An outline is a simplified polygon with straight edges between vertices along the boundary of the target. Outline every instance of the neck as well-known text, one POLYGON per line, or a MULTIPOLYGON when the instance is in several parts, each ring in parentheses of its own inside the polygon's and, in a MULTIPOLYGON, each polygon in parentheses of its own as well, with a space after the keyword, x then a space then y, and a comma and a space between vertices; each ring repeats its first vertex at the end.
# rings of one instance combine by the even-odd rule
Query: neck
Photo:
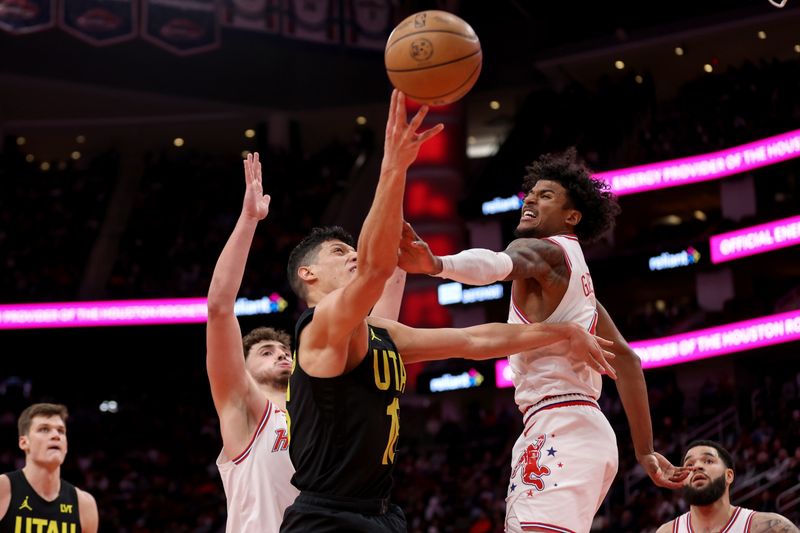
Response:
POLYGON ((719 531, 726 525, 734 511, 734 507, 730 503, 728 497, 724 496, 710 505, 706 506, 691 506, 690 510, 693 526, 696 531, 719 531))
POLYGON ((259 388, 263 391, 271 403, 278 408, 286 410, 286 387, 282 387, 269 384, 259 384, 259 388))
POLYGON ((33 463, 26 462, 23 472, 28 482, 37 493, 46 500, 52 500, 56 498, 60 491, 60 465, 54 468, 33 463))

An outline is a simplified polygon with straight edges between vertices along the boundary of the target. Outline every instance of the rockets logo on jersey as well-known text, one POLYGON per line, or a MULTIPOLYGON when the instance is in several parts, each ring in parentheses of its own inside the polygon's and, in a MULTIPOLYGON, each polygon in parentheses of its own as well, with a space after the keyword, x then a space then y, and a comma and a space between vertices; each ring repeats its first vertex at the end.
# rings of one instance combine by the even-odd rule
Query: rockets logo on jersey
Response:
POLYGON ((541 491, 546 487, 541 477, 548 476, 551 472, 547 466, 542 466, 539 464, 541 457, 541 451, 544 446, 546 439, 546 435, 542 434, 531 444, 523 451, 516 463, 511 476, 512 480, 520 469, 522 469, 521 479, 524 484, 531 485, 539 491, 541 491))

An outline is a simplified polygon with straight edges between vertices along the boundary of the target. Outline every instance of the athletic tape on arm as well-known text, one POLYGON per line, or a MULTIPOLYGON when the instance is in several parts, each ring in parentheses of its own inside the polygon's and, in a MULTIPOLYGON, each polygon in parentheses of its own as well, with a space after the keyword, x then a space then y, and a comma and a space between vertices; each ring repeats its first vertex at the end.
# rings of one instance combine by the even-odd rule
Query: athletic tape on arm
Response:
POLYGON ((443 270, 435 276, 445 278, 471 285, 484 285, 503 280, 512 272, 513 262, 510 256, 503 252, 496 252, 486 249, 476 248, 463 251, 455 255, 441 256, 443 270))

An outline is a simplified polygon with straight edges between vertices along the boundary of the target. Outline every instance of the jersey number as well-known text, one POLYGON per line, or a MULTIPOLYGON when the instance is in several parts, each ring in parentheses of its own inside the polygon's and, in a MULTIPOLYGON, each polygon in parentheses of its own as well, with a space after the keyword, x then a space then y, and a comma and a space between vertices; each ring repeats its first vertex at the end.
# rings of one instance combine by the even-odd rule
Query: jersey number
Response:
POLYGON ((387 446, 383 456, 382 464, 386 465, 394 462, 396 445, 399 435, 399 401, 396 397, 391 404, 387 407, 386 414, 391 417, 391 423, 387 446))

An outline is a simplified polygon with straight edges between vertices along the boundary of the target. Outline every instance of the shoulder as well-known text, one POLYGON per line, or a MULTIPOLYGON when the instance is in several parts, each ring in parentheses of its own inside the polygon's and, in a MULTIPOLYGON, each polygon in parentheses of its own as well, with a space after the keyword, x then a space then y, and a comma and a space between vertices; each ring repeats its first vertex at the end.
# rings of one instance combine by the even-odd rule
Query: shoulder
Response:
POLYGON ((800 530, 789 520, 783 516, 776 513, 754 512, 750 530, 753 533, 796 533, 800 530))
POLYGON ((670 533, 673 529, 675 520, 662 524, 657 530, 656 533, 670 533))
POLYGON ((11 488, 10 479, 7 474, 0 474, 0 520, 4 517, 9 505, 11 496, 11 488))
POLYGON ((97 532, 99 520, 97 503, 94 497, 88 492, 80 489, 76 487, 81 526, 82 530, 88 533, 92 533, 97 532))

